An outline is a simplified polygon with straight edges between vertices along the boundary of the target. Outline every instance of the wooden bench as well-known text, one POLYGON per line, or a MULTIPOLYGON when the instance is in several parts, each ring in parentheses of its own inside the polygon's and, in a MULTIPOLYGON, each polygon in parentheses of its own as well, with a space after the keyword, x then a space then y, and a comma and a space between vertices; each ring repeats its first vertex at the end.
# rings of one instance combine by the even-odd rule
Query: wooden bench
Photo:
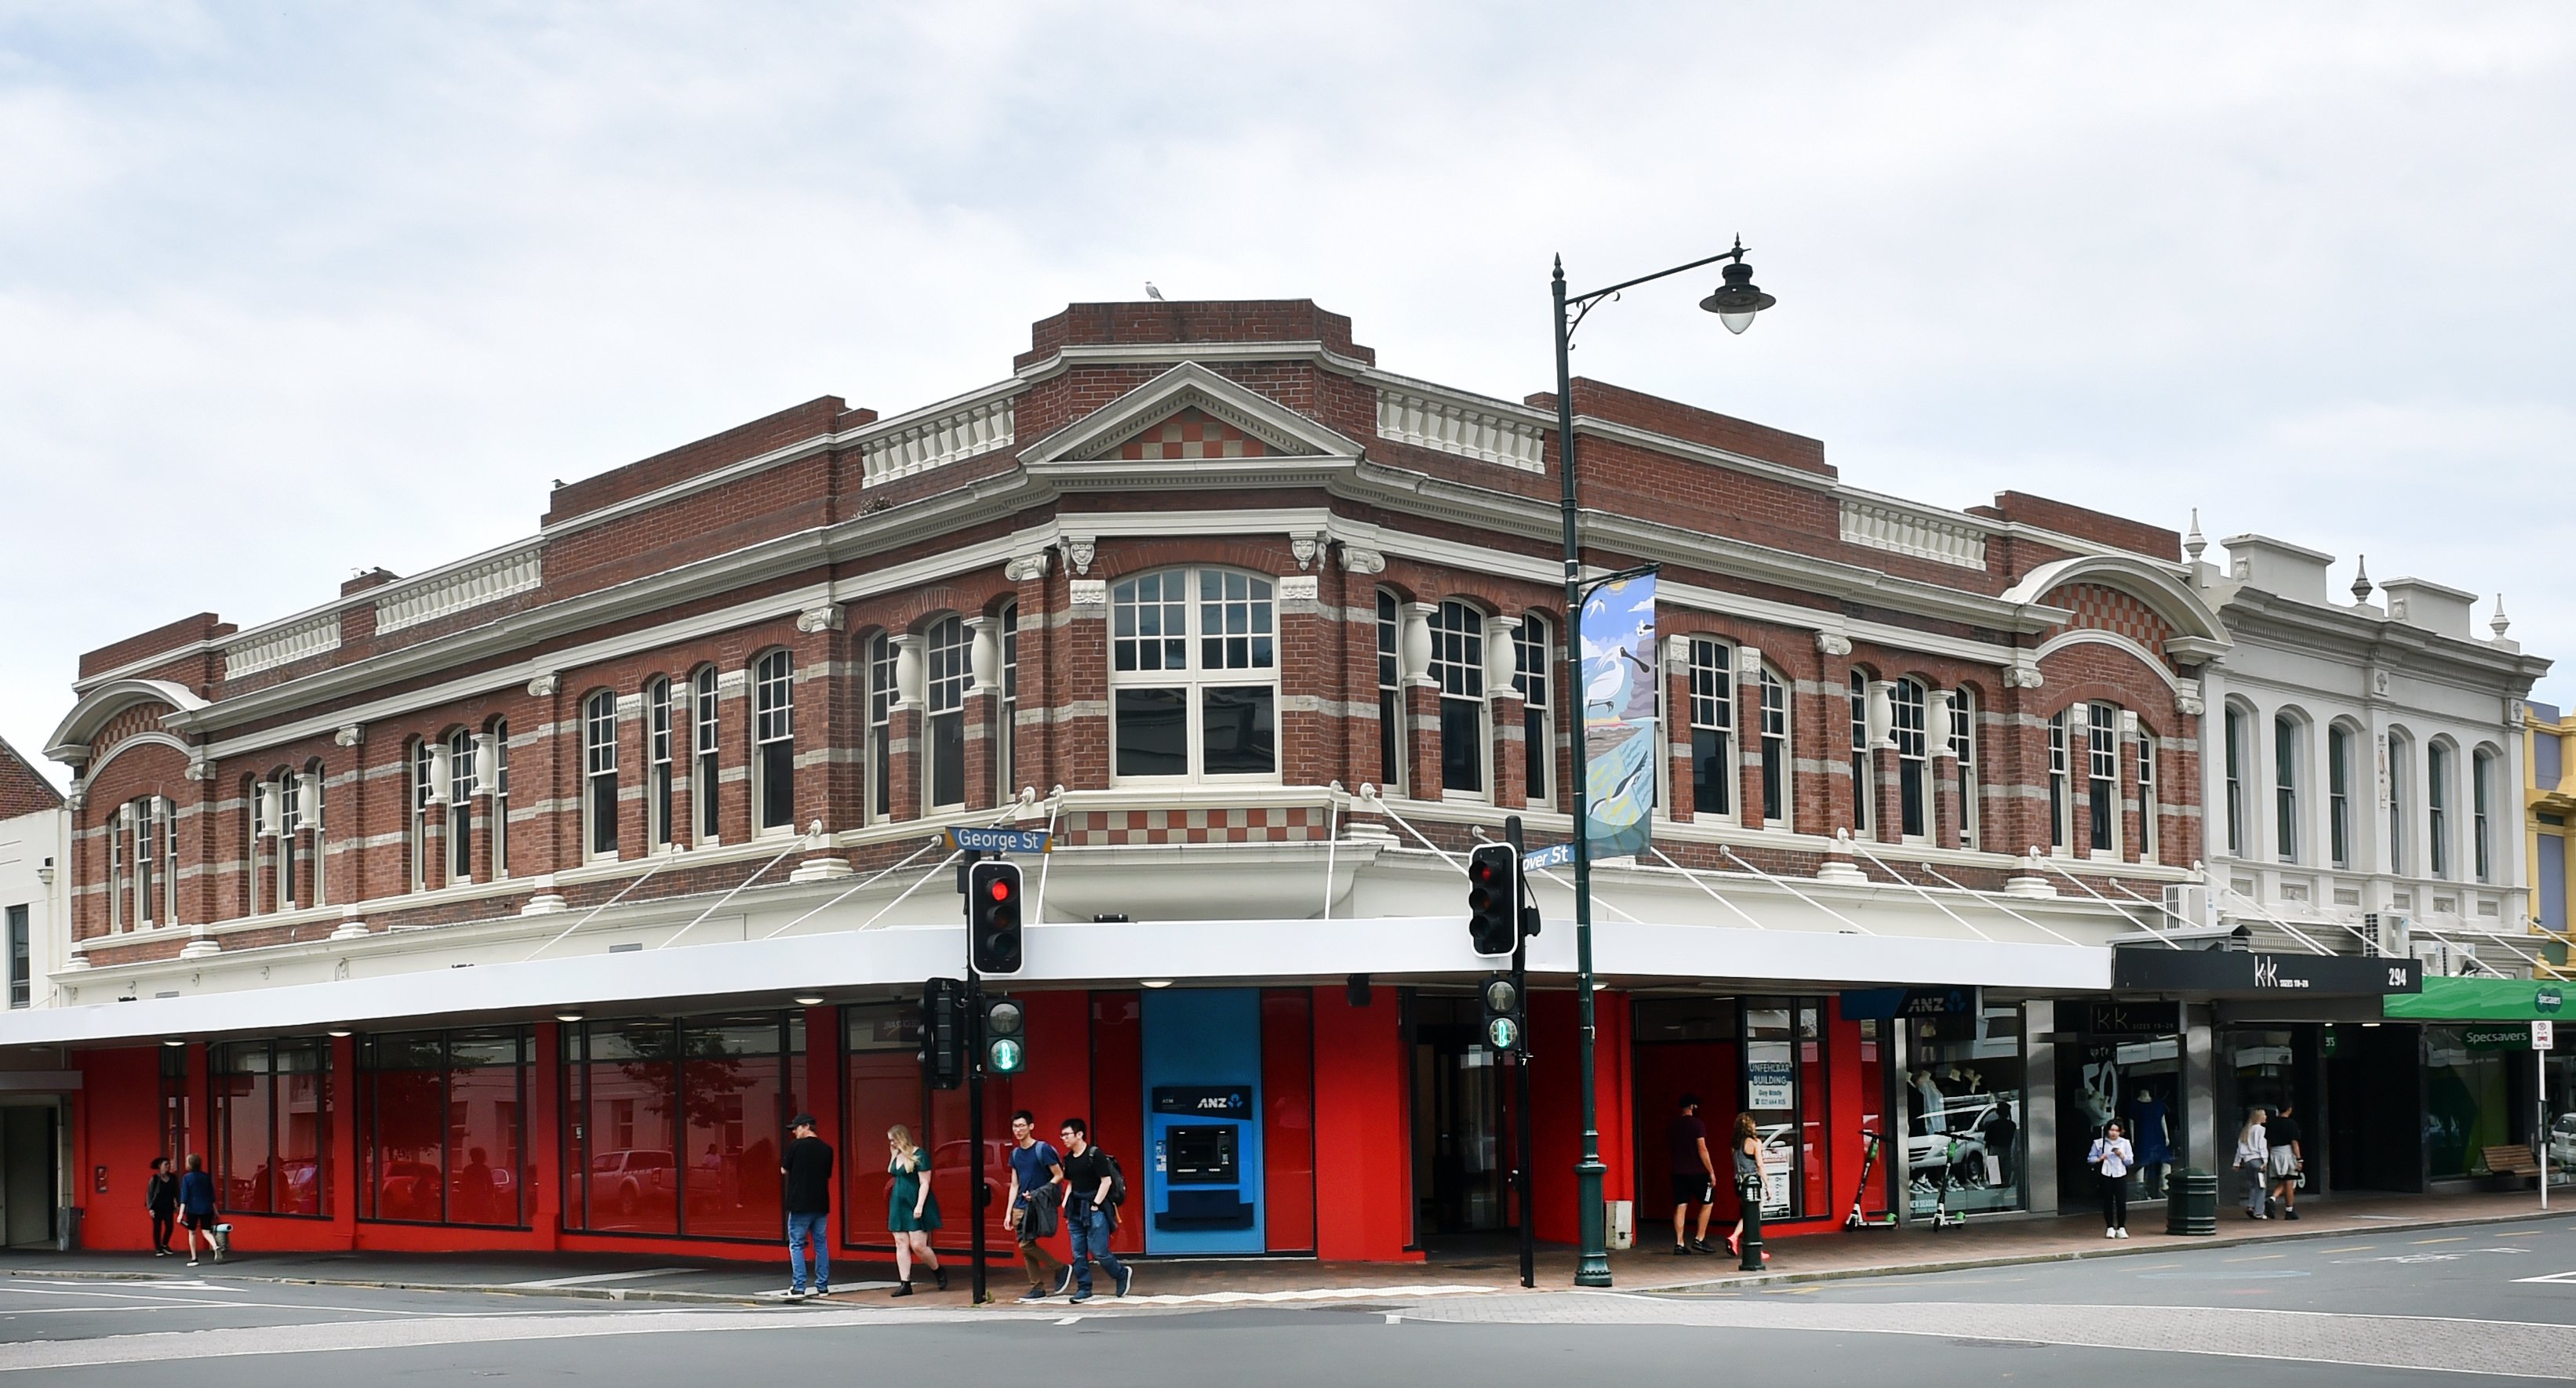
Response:
POLYGON ((2488 1173, 2493 1176, 2518 1178, 2539 1176, 2541 1169, 2539 1162, 2530 1148, 2519 1144, 2483 1147, 2480 1154, 2488 1173))

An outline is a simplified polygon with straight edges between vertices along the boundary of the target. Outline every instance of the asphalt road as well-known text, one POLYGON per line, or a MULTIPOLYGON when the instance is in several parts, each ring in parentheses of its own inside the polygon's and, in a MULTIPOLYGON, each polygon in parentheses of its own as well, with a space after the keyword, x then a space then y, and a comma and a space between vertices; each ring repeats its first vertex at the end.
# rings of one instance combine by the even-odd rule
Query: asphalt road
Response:
POLYGON ((2224 1374, 2229 1384, 2497 1384, 2576 1376, 2576 1220, 2562 1219, 1918 1276, 1798 1285, 1719 1295, 1527 1294, 1367 1298, 1305 1308, 1071 1307, 924 1310, 888 1303, 705 1310, 502 1295, 282 1286, 212 1275, 150 1282, 0 1278, 0 1388, 9 1382, 231 1388, 551 1381, 578 1374, 640 1385, 847 1381, 931 1383, 992 1377, 1111 1383, 1130 1388, 1431 1382, 1482 1385, 1697 1382, 1874 1382, 1913 1388, 2026 1381, 2170 1388, 2178 1376, 2224 1374))

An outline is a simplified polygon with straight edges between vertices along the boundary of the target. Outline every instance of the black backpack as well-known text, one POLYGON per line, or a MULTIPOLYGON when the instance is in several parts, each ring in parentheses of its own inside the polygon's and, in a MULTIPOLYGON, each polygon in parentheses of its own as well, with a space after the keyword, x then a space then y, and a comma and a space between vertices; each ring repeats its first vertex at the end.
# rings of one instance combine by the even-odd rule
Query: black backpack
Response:
POLYGON ((1110 1183, 1106 1203, 1113 1208, 1122 1207, 1127 1197, 1127 1186, 1123 1171, 1116 1157, 1103 1149, 1101 1156, 1108 1166, 1110 1174, 1110 1183))

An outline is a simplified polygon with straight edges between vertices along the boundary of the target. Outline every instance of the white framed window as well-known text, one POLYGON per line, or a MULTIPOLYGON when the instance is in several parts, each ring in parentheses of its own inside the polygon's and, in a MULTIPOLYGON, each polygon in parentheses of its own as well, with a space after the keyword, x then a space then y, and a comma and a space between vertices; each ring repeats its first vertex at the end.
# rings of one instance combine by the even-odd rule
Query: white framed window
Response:
POLYGON ((1485 692, 1484 613, 1465 603, 1451 599, 1438 605, 1431 617, 1431 674, 1440 689, 1442 787, 1445 794, 1478 797, 1488 794, 1486 768, 1490 752, 1485 692))
POLYGON ((648 847, 655 850, 674 847, 677 839, 674 811, 676 786, 674 716, 671 680, 657 676, 646 684, 644 698, 647 727, 648 781, 647 785, 648 847))
POLYGON ((160 919, 166 924, 181 924, 179 904, 180 866, 177 829, 178 813, 176 804, 167 798, 154 797, 161 828, 162 859, 164 866, 162 888, 162 912, 160 919))
POLYGON ((1930 826, 1928 696, 1925 686, 1913 678, 1900 678, 1890 688, 1890 731, 1898 752, 1900 835, 1905 839, 1927 838, 1930 826))
POLYGON ((2157 776, 2157 745, 2155 736, 2142 726, 2138 743, 2137 762, 2138 790, 2141 815, 2140 861, 2153 863, 2159 860, 2160 832, 2160 806, 2157 776))
POLYGON ((2453 874, 2447 812, 2450 806, 2453 757, 2448 743, 2434 742, 2427 747, 2425 786, 2428 814, 2427 859, 2431 876, 2449 879, 2453 874))
POLYGON ((1277 665, 1274 589, 1269 579, 1226 569, 1175 569, 1125 578, 1111 588, 1112 777, 1189 777, 1232 780, 1275 779, 1279 771, 1276 737, 1277 665))
POLYGON ((134 864, 133 918, 138 928, 148 928, 169 919, 162 911, 161 890, 175 874, 175 863, 164 859, 166 818, 163 818, 159 796, 143 796, 132 803, 132 860, 134 864))
POLYGON ((584 755, 584 843, 587 856, 595 858, 614 858, 618 852, 618 735, 617 697, 613 691, 601 690, 585 700, 583 723, 584 755))
POLYGON ((2328 821, 2330 861, 2335 868, 2349 868, 2351 864, 2350 791, 2351 781, 2351 730, 2341 724, 2330 724, 2327 732, 2328 786, 2328 821))
POLYGON ((2408 821, 2411 815, 2411 778, 2408 774, 2411 744, 2402 734, 2391 732, 2386 739, 2388 802, 2388 872, 2402 875, 2409 871, 2409 846, 2408 821))
POLYGON ((1853 793, 1852 827, 1855 834, 1865 835, 1870 832, 1874 809, 1874 790, 1869 749, 1867 679, 1865 671, 1853 670, 1849 677, 1850 764, 1853 793))
POLYGON ((715 844, 720 838, 720 673, 714 665, 700 667, 693 677, 693 708, 691 800, 696 823, 695 841, 700 845, 715 844))
POLYGON ((2475 880, 2480 883, 2491 883, 2495 880, 2490 831, 2490 814, 2496 755, 2490 750, 2482 748, 2472 755, 2471 791, 2473 870, 2475 880))
POLYGON ((1515 635, 1516 685, 1523 699, 1525 780, 1528 805, 1535 808, 1553 807, 1554 733, 1551 674, 1554 648, 1551 621, 1544 613, 1526 613, 1515 635))
POLYGON ((999 633, 1000 663, 996 719, 993 731, 994 760, 997 778, 997 803, 1008 805, 1018 794, 1016 759, 1018 608, 1016 600, 1003 604, 995 618, 999 633))
POLYGON ((1789 731, 1790 683, 1778 670, 1766 664, 1760 669, 1761 769, 1764 824, 1795 828, 1789 821, 1793 764, 1789 731))
POLYGON ((495 720, 489 727, 493 750, 492 782, 487 791, 492 873, 496 880, 509 877, 509 729, 506 720, 495 720))
POLYGON ((889 634, 879 633, 870 641, 867 686, 868 766, 873 817, 881 821, 891 815, 891 710, 896 699, 897 663, 895 644, 889 634))
POLYGON ((787 650, 769 650, 755 661, 753 672, 753 733, 752 796, 756 808, 755 831, 765 833, 792 829, 795 824, 792 657, 787 650))
POLYGON ((448 739, 450 778, 448 790, 446 847, 447 857, 447 881, 452 884, 472 881, 472 841, 471 836, 473 801, 476 790, 475 752, 471 731, 461 728, 453 731, 448 739))
POLYGON ((1976 849, 1980 843, 1982 796, 1978 754, 1977 717, 1974 692, 1965 686, 1953 690, 1949 706, 1949 746, 1955 758, 1959 788, 1960 842, 1963 848, 1976 849))
POLYGON ((1401 796, 1408 793, 1409 778, 1404 735, 1405 716, 1401 682, 1401 603, 1393 593, 1382 589, 1376 592, 1375 615, 1380 754, 1381 760, 1380 788, 1384 794, 1401 796))
POLYGON ((126 865, 130 848, 132 805, 129 801, 104 815, 102 828, 105 841, 108 927, 112 931, 124 928, 128 916, 131 887, 126 865))
POLYGON ((327 860, 323 796, 326 777, 323 766, 318 759, 307 765, 301 781, 298 828, 303 841, 306 905, 316 907, 325 903, 325 865, 327 860))
POLYGON ((2114 853, 2119 849, 2120 801, 2118 794, 2119 747, 2118 708, 2099 701, 2088 704, 2088 786, 2089 846, 2093 853, 2114 853))
POLYGON ((934 623, 925 636, 926 754, 927 808, 962 807, 965 797, 965 702, 971 676, 971 637, 962 619, 952 616, 934 623))
POLYGON ((2287 714, 2276 714, 2273 727, 2275 750, 2275 853, 2281 862, 2299 862, 2302 848, 2299 830, 2300 766, 2300 740, 2303 724, 2287 714))
POLYGON ((277 909, 289 912, 299 905, 299 856, 302 822, 299 788, 292 770, 279 770, 275 779, 281 819, 277 837, 275 903, 277 909))
POLYGON ((2072 805, 2068 737, 2068 712, 2063 710, 2051 717, 2048 726, 2048 785, 2051 849, 2063 849, 2068 846, 2072 833, 2072 805))
POLYGON ((2250 721, 2242 708, 2230 704, 2225 710, 2223 721, 2223 756, 2225 833, 2227 850, 2231 855, 2242 856, 2245 852, 2247 812, 2245 777, 2250 751, 2247 745, 2250 721))
POLYGON ((1689 644, 1691 769, 1696 814, 1732 815, 1737 780, 1734 651, 1722 642, 1693 637, 1689 644))
MULTIPOLYGON (((417 739, 412 744, 410 757, 409 798, 410 809, 409 840, 410 891, 426 890, 430 862, 428 829, 433 822, 431 811, 435 789, 432 745, 428 739, 417 739)), ((255 826, 253 847, 256 852, 258 830, 255 826)), ((256 807, 258 792, 254 786, 253 793, 256 807)))

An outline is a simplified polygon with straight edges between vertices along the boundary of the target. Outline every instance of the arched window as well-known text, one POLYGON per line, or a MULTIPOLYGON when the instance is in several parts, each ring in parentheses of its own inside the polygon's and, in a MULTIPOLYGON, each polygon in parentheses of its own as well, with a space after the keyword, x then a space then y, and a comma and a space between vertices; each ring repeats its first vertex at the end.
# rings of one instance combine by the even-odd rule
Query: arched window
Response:
POLYGON ((2494 877, 2490 821, 2496 754, 2492 749, 2481 748, 2473 754, 2471 786, 2473 869, 2475 880, 2480 883, 2493 883, 2494 877))
POLYGON ((430 826, 435 823, 431 810, 436 794, 432 743, 427 739, 418 739, 412 744, 410 758, 409 794, 410 820, 408 834, 410 890, 417 892, 427 889, 429 868, 432 861, 429 851, 430 826))
POLYGON ((1929 833, 1929 776, 1928 697, 1923 683, 1907 677, 1894 682, 1890 690, 1891 735, 1898 752, 1900 835, 1920 839, 1929 833))
POLYGON ((1971 688, 1961 687, 1953 690, 1949 706, 1949 746, 1955 758, 1959 783, 1960 846, 1971 849, 1978 847, 1981 816, 1981 787, 1977 749, 1975 696, 1971 688))
POLYGON ((2284 713, 2275 715, 2273 727, 2275 746, 2275 853, 2282 862, 2299 862, 2302 849, 2299 831, 2299 799, 2301 787, 2300 743, 2303 726, 2296 718, 2284 713))
POLYGON ((1489 749, 1486 717, 1483 614, 1467 604, 1453 600, 1441 603, 1432 615, 1432 652, 1429 672, 1440 690, 1441 755, 1443 791, 1478 796, 1486 792, 1485 768, 1489 749))
POLYGON ((491 771, 487 792, 492 871, 495 880, 509 877, 509 729, 506 720, 496 720, 490 725, 491 771))
POLYGON ((2048 787, 2051 849, 2067 848, 2072 835, 2072 794, 2070 780, 2070 755, 2068 741, 2068 710, 2062 710, 2050 718, 2048 725, 2048 787))
POLYGON ((618 725, 617 698, 613 691, 601 690, 585 700, 583 724, 584 752, 583 794, 586 853, 593 858, 614 858, 618 851, 618 725))
POLYGON ((2158 785, 2157 739, 2153 732, 2141 725, 2137 754, 2137 780, 2141 819, 2140 861, 2152 863, 2160 859, 2160 799, 2158 785))
POLYGON ((2094 853, 2116 853, 2119 847, 2120 799, 2118 792, 2119 708, 2099 701, 2088 704, 2088 786, 2089 846, 2094 853))
POLYGON ((927 745, 927 799, 929 808, 962 806, 965 798, 964 709, 971 668, 971 640, 962 619, 952 616, 934 623, 927 631, 925 684, 927 745))
POLYGON ((2411 743, 2401 732, 2391 731, 2386 738, 2387 781, 2389 797, 2388 852, 2388 872, 2403 875, 2409 871, 2409 852, 2410 836, 2407 831, 2412 809, 2411 743))
POLYGON ((2352 735, 2349 727, 2339 723, 2329 725, 2327 737, 2328 817, 2330 864, 2337 868, 2349 868, 2352 862, 2351 845, 2350 797, 2352 780, 2352 735))
POLYGON ((1868 717, 1867 673, 1856 669, 1849 675, 1849 732, 1851 779, 1853 794, 1852 828, 1857 835, 1870 833, 1874 797, 1870 767, 1868 717))
POLYGON ((873 637, 870 645, 868 685, 868 755, 872 816, 881 821, 891 815, 891 710, 897 696, 897 655, 892 636, 882 632, 873 637))
POLYGON ((1527 802, 1533 808, 1553 806, 1554 730, 1550 676, 1554 648, 1551 621, 1544 613, 1525 614, 1515 635, 1516 684, 1523 700, 1525 779, 1527 802))
POLYGON ((477 791, 475 750, 471 731, 459 728, 448 738, 449 772, 447 823, 447 881, 451 884, 469 882, 473 876, 471 827, 474 795, 477 791))
POLYGON ((2431 876, 2449 879, 2453 874, 2448 814, 2452 797, 2453 759, 2450 744, 2437 741, 2427 745, 2425 788, 2428 813, 2427 859, 2431 876))
POLYGON ((1735 753, 1736 720, 1733 649, 1721 642, 1694 638, 1689 644, 1691 762, 1695 812, 1721 816, 1733 811, 1735 783, 1738 775, 1735 753))
POLYGON ((775 649, 760 656, 754 665, 754 690, 752 796, 757 808, 755 830, 765 832, 792 828, 795 823, 792 660, 788 651, 775 649))
POLYGON ((1018 608, 1015 600, 1004 604, 994 618, 999 632, 1000 670, 994 745, 998 803, 1009 804, 1018 793, 1016 759, 1018 608))
POLYGON ((720 763, 720 677, 715 665, 706 665, 697 670, 693 682, 693 713, 691 794, 696 826, 695 841, 701 846, 718 842, 720 835, 719 805, 720 763))
POLYGON ((1760 672, 1762 787, 1764 824, 1790 828, 1789 815, 1792 761, 1789 734, 1789 681, 1775 668, 1765 663, 1760 672))
POLYGON ((2245 710, 2231 703, 2224 711, 2223 724, 2224 815, 2227 852, 2240 857, 2246 852, 2247 805, 2245 779, 2250 760, 2250 720, 2245 710))
POLYGON ((647 788, 648 847, 656 850, 675 846, 677 839, 674 811, 676 779, 674 716, 671 680, 657 676, 646 684, 644 697, 647 731, 648 780, 647 788))
POLYGON ((1409 784, 1403 737, 1404 714, 1401 683, 1401 607, 1396 595, 1382 589, 1376 592, 1375 613, 1377 645, 1379 736, 1381 760, 1379 785, 1384 794, 1405 795, 1409 784))
POLYGON ((1130 577, 1113 586, 1111 607, 1112 769, 1113 777, 1276 777, 1277 650, 1274 586, 1267 578, 1232 571, 1179 569, 1130 577))

